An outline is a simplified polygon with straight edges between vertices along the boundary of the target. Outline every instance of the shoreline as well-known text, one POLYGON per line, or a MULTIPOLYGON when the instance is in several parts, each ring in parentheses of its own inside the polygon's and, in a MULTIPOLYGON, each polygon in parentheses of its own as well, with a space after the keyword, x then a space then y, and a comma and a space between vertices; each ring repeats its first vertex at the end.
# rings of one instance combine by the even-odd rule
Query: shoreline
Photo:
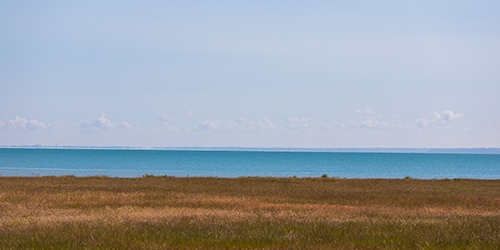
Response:
POLYGON ((157 175, 145 174, 141 176, 133 177, 124 177, 101 175, 90 175, 86 176, 68 175, 44 175, 22 176, 15 176, 1 175, 0 173, 0 179, 5 178, 65 178, 86 179, 90 178, 93 179, 97 178, 108 179, 132 179, 155 178, 165 178, 188 179, 269 179, 277 180, 281 179, 286 180, 288 179, 293 180, 320 180, 325 181, 348 180, 406 180, 429 181, 463 181, 467 180, 472 181, 500 181, 500 179, 490 179, 468 178, 416 178, 408 176, 401 178, 361 178, 339 177, 331 177, 326 175, 318 176, 309 176, 305 177, 289 176, 285 177, 279 176, 245 176, 229 177, 207 176, 201 176, 189 175, 185 176, 163 175, 157 175))
POLYGON ((500 154, 500 148, 494 147, 460 148, 399 148, 395 147, 351 148, 310 148, 278 147, 144 147, 122 146, 69 146, 65 145, 59 146, 35 145, 0 145, 0 149, 46 149, 69 150, 136 150, 169 151, 197 151, 230 152, 305 152, 328 153, 404 153, 427 154, 489 154, 496 155, 500 154))

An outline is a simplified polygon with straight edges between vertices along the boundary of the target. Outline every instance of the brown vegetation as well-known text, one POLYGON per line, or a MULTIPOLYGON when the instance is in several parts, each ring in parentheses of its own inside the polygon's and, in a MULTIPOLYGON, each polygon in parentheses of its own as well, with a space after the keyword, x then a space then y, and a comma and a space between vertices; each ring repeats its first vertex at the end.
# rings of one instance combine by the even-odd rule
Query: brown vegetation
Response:
POLYGON ((91 177, 80 178, 69 176, 57 177, 0 177, 0 247, 9 249, 60 248, 205 249, 251 248, 256 249, 429 249, 498 249, 500 245, 500 181, 492 180, 341 179, 331 178, 271 178, 244 177, 235 179, 219 178, 185 178, 163 177, 125 178, 91 177))

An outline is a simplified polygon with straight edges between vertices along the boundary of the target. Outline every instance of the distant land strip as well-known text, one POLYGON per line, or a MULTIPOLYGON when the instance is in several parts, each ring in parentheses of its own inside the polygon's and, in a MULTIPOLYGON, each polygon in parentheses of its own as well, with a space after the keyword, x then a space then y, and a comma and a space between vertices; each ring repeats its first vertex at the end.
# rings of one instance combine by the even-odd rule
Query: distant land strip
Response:
POLYGON ((98 149, 121 150, 181 150, 204 151, 249 151, 272 152, 327 152, 350 153, 418 153, 451 154, 500 154, 500 148, 381 148, 305 148, 283 147, 144 147, 122 146, 89 146, 45 145, 36 144, 34 145, 0 145, 0 148, 14 148, 37 149, 98 149))

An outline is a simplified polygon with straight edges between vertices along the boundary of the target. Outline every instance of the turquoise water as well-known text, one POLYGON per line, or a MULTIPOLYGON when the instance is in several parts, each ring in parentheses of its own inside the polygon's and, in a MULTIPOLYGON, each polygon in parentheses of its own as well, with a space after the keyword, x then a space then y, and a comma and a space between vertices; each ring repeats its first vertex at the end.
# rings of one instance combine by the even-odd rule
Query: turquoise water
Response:
POLYGON ((331 177, 362 178, 403 178, 407 176, 414 178, 430 179, 453 178, 500 179, 500 155, 474 154, 431 154, 409 153, 341 153, 319 152, 266 152, 244 151, 203 151, 159 150, 95 150, 73 149, 0 149, 0 176, 53 176, 66 175, 85 176, 104 175, 112 177, 139 177, 146 174, 157 175, 188 176, 233 177, 245 176, 316 177, 325 174, 331 177))

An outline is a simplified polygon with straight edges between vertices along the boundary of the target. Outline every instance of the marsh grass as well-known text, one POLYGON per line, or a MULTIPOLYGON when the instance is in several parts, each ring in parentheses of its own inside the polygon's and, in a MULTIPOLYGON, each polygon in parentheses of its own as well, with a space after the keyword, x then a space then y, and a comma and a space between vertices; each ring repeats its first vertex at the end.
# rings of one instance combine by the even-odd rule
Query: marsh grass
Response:
POLYGON ((85 177, 64 176, 60 177, 0 177, 0 248, 15 249, 100 249, 104 248, 159 249, 353 249, 500 249, 500 181, 492 180, 342 179, 325 177, 311 178, 248 177, 231 179, 223 178, 180 178, 165 176, 156 177, 147 175, 142 178, 111 178, 103 176, 85 177))

